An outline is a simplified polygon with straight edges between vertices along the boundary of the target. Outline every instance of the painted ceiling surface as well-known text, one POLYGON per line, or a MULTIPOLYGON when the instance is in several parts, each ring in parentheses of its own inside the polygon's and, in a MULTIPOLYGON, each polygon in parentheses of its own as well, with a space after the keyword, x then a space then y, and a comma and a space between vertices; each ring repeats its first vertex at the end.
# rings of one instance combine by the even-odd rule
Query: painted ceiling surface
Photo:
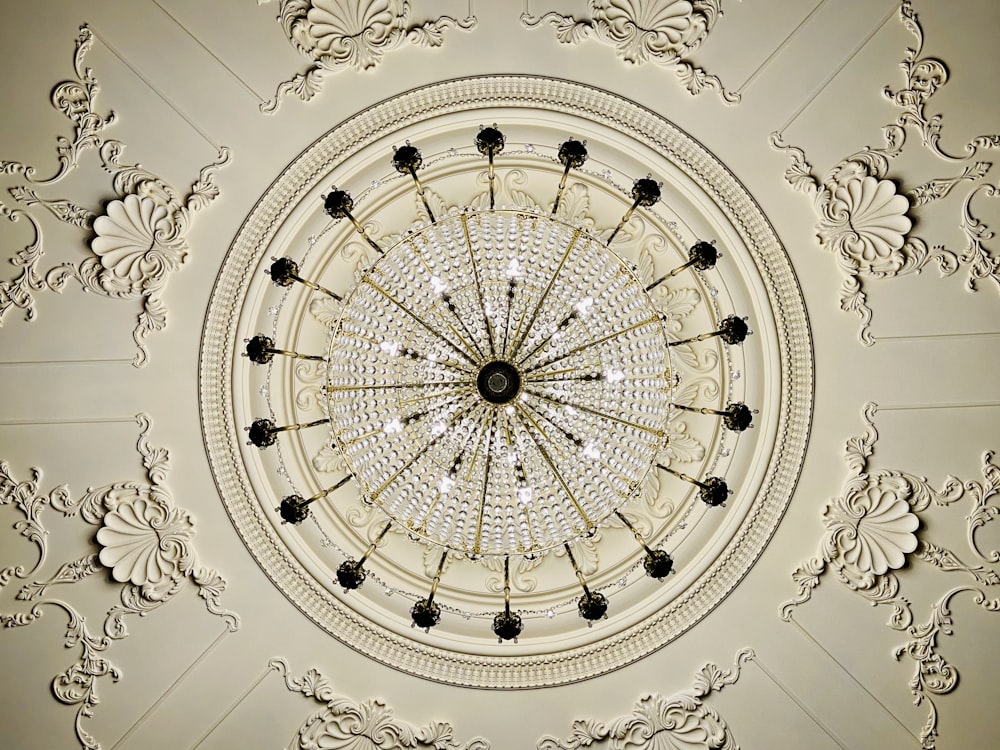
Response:
POLYGON ((989 709, 1000 697, 993 675, 1000 618, 999 470, 993 452, 1000 447, 1000 211, 996 171, 1000 118, 995 79, 1000 6, 988 1, 745 0, 339 0, 72 2, 5 3, 0 28, 5 115, 0 124, 0 383, 0 599, 3 747, 16 748, 725 748, 964 748, 1000 745, 989 709), (347 595, 332 579, 345 555, 359 557, 384 523, 350 486, 300 526, 280 525, 272 508, 289 489, 330 487, 345 471, 320 429, 281 436, 278 451, 247 448, 243 428, 266 411, 301 422, 323 418, 322 373, 310 360, 255 368, 240 353, 244 339, 262 332, 301 352, 322 352, 337 305, 301 285, 277 290, 266 277, 270 256, 289 255, 326 287, 345 291, 375 252, 350 225, 323 216, 322 197, 335 186, 353 191, 356 213, 374 244, 388 246, 428 213, 485 201, 489 179, 472 140, 480 126, 496 122, 509 139, 495 166, 500 202, 548 212, 561 171, 554 152, 565 138, 586 138, 591 161, 571 178, 558 217, 606 237, 628 205, 628 186, 648 173, 662 183, 663 201, 625 225, 615 247, 646 283, 669 270, 696 239, 713 239, 723 253, 718 268, 666 283, 651 297, 677 336, 695 335, 728 312, 747 315, 754 333, 742 346, 683 349, 673 360, 696 396, 744 400, 756 409, 754 428, 736 438, 692 416, 670 423, 671 454, 658 458, 682 474, 724 474, 734 492, 723 508, 703 508, 690 484, 657 474, 625 510, 640 532, 675 555, 676 571, 660 583, 645 577, 631 531, 612 523, 572 546, 583 575, 609 598, 609 617, 591 627, 575 613, 576 581, 562 552, 512 564, 511 604, 526 620, 519 642, 496 643, 488 624, 503 602, 503 566, 450 559, 441 581, 442 623, 428 632, 409 627, 408 609, 433 578, 440 553, 397 532, 380 542, 366 586, 347 595), (424 151, 425 202, 389 164, 393 147, 409 141, 424 151))

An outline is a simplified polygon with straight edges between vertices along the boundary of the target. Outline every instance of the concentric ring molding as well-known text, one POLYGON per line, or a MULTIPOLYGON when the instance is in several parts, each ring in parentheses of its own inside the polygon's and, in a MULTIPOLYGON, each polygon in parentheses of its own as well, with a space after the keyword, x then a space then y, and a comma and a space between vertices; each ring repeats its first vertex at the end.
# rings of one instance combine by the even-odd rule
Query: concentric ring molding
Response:
POLYGON ((811 337, 801 294, 785 250, 756 202, 722 163, 694 139, 658 115, 616 95, 576 83, 540 77, 488 76, 453 80, 416 89, 376 105, 342 123, 303 152, 270 187, 248 217, 231 246, 213 291, 203 335, 200 368, 200 396, 203 434, 216 483, 227 510, 242 539, 270 579, 303 612, 331 634, 363 654, 418 676, 457 685, 485 688, 530 688, 563 684, 603 674, 644 657, 690 628, 722 601, 747 572, 769 541, 794 491, 804 455, 812 413, 813 369, 811 337), (774 444, 758 494, 731 540, 683 594, 645 620, 586 645, 545 654, 498 656, 470 654, 417 642, 379 624, 361 618, 320 585, 283 546, 270 520, 264 517, 241 458, 241 429, 234 412, 233 363, 244 333, 238 326, 253 276, 276 233, 306 193, 316 190, 335 164, 404 128, 413 128, 440 116, 490 110, 484 121, 504 109, 529 119, 532 112, 590 121, 614 129, 655 152, 702 189, 744 242, 767 294, 777 344, 778 396, 767 408, 776 412, 774 444))

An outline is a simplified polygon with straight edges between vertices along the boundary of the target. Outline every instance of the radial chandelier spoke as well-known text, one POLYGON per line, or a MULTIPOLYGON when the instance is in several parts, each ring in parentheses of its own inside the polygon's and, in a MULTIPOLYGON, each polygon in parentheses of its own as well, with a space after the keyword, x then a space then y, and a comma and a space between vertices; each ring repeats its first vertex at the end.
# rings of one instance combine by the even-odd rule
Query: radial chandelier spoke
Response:
POLYGON ((276 512, 286 524, 302 524, 315 504, 350 484, 384 519, 377 534, 365 529, 356 559, 348 555, 335 573, 344 593, 361 588, 372 558, 392 557, 394 546, 415 539, 435 550, 437 565, 426 596, 411 594, 410 624, 427 632, 442 621, 448 589, 441 581, 449 560, 492 561, 493 571, 503 568, 503 610, 492 615, 492 631, 500 643, 517 641, 525 630, 525 618, 512 607, 511 559, 564 553, 583 592, 575 608, 589 626, 606 617, 611 603, 595 573, 582 574, 572 546, 604 529, 636 543, 633 571, 641 565, 650 579, 665 580, 677 564, 663 546, 668 536, 631 521, 625 510, 653 471, 662 470, 683 482, 685 501, 721 507, 732 492, 722 476, 693 477, 665 463, 672 420, 680 410, 706 415, 736 433, 752 426, 753 411, 739 400, 699 406, 672 402, 679 377, 672 366, 671 347, 694 344, 718 348, 742 344, 749 332, 745 319, 708 310, 712 330, 673 337, 650 292, 684 271, 695 275, 713 269, 719 254, 712 242, 695 241, 681 264, 647 285, 638 279, 633 262, 609 246, 637 211, 660 202, 662 184, 648 176, 634 181, 619 222, 605 241, 575 223, 558 218, 572 172, 581 169, 588 158, 587 143, 570 138, 558 147, 558 183, 550 211, 496 207, 498 161, 507 141, 495 124, 477 131, 473 146, 484 158, 489 207, 434 211, 420 175, 427 172, 420 150, 408 142, 392 151, 392 168, 410 178, 428 220, 417 222, 394 245, 382 247, 356 217, 354 201, 346 190, 335 189, 326 196, 322 210, 334 220, 347 219, 377 255, 343 295, 301 276, 295 259, 278 258, 268 271, 274 283, 302 295, 323 294, 336 300, 337 318, 328 325, 326 352, 304 355, 260 333, 247 340, 245 355, 253 364, 273 366, 274 356, 322 362, 315 368, 324 374, 322 420, 269 404, 273 418, 256 418, 248 428, 250 443, 262 449, 277 443, 281 434, 327 424, 329 443, 342 455, 347 475, 307 498, 297 492, 282 498, 276 512))

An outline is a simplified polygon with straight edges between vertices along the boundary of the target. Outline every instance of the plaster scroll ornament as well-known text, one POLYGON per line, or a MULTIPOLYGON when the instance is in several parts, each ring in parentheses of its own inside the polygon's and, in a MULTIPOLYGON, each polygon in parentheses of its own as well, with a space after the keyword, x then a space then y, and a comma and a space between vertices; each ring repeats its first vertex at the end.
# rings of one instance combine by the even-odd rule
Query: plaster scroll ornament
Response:
POLYGON ((785 144, 782 132, 771 133, 771 146, 789 156, 792 163, 783 176, 794 189, 812 196, 817 217, 816 232, 820 245, 834 253, 845 276, 839 301, 842 309, 853 312, 862 320, 858 339, 867 346, 875 343, 869 327, 873 316, 863 282, 869 279, 891 278, 919 272, 935 263, 944 277, 964 266, 968 271, 967 289, 977 291, 979 281, 990 279, 1000 288, 1000 260, 984 245, 995 233, 973 215, 972 200, 999 194, 995 186, 982 181, 992 166, 991 161, 973 161, 979 150, 1000 147, 1000 135, 978 136, 965 145, 963 157, 945 153, 940 142, 942 128, 941 115, 928 116, 924 108, 932 96, 947 80, 947 69, 941 60, 920 57, 924 35, 910 0, 903 0, 900 9, 901 22, 918 39, 915 48, 908 48, 900 65, 907 81, 899 91, 884 90, 886 97, 903 111, 895 120, 883 127, 884 147, 867 147, 835 164, 822 178, 816 175, 802 148, 785 144), (924 205, 947 198, 962 183, 973 183, 963 199, 958 226, 968 243, 958 251, 937 243, 930 244, 913 233, 914 219, 924 205), (919 132, 924 146, 947 164, 962 164, 964 169, 954 176, 932 179, 908 190, 901 189, 901 180, 890 173, 890 162, 902 153, 909 127, 919 132))
POLYGON ((937 731, 937 710, 930 696, 949 693, 957 686, 957 673, 937 651, 937 635, 952 634, 949 602, 961 592, 971 593, 974 601, 988 611, 1000 610, 1000 599, 988 597, 985 587, 1000 585, 995 563, 1000 562, 1000 550, 983 552, 976 539, 977 532, 1000 514, 1000 508, 990 502, 1000 494, 1000 469, 993 461, 993 452, 983 454, 983 482, 965 481, 948 476, 940 490, 934 489, 925 478, 897 470, 870 470, 869 464, 878 436, 874 423, 877 406, 869 402, 864 409, 865 433, 846 442, 846 460, 850 471, 842 495, 829 501, 822 518, 826 530, 817 555, 800 565, 791 575, 797 586, 796 596, 783 604, 781 611, 784 620, 791 620, 795 608, 810 600, 826 571, 832 571, 842 583, 875 606, 889 606, 892 611, 887 626, 910 635, 911 641, 895 650, 896 659, 906 653, 915 663, 915 674, 910 684, 916 705, 928 704, 928 717, 920 736, 923 748, 934 748, 937 731), (945 572, 967 574, 975 585, 966 584, 950 590, 932 606, 931 620, 925 625, 914 625, 911 602, 900 593, 902 571, 915 560, 922 560, 945 572), (963 498, 972 498, 973 508, 967 517, 967 539, 971 551, 983 564, 967 565, 952 550, 921 537, 921 516, 932 506, 948 506, 963 498))
POLYGON ((489 750, 490 744, 479 736, 463 744, 454 741, 454 728, 446 722, 433 721, 419 728, 396 719, 392 708, 376 698, 359 703, 336 694, 328 679, 316 669, 310 669, 299 679, 290 674, 288 663, 284 659, 276 658, 269 661, 269 667, 282 676, 289 691, 300 693, 323 707, 307 719, 297 731, 289 750, 413 750, 489 750))
POLYGON ((130 635, 125 619, 131 615, 144 616, 164 605, 192 582, 209 612, 222 619, 228 632, 236 631, 240 624, 239 616, 223 607, 220 600, 227 583, 217 571, 202 564, 193 545, 194 523, 187 511, 177 507, 164 483, 169 467, 168 451, 151 446, 145 438, 152 424, 146 414, 136 416, 140 429, 137 447, 146 473, 145 482, 121 481, 90 489, 81 497, 75 499, 64 484, 46 495, 39 493, 40 470, 34 469, 30 480, 16 480, 5 462, 0 462, 0 505, 12 505, 24 516, 13 528, 39 548, 39 559, 33 567, 13 566, 0 570, 0 592, 14 578, 26 581, 14 598, 30 607, 16 612, 0 612, 0 626, 8 628, 31 626, 49 608, 62 609, 69 619, 65 647, 81 649, 78 659, 52 681, 53 694, 60 702, 77 706, 76 733, 82 748, 95 750, 101 746, 86 729, 84 720, 92 717, 98 703, 97 678, 110 677, 116 682, 122 674, 104 655, 114 642, 130 635), (46 506, 66 518, 79 517, 95 528, 98 551, 64 563, 47 579, 29 580, 41 571, 46 558, 46 530, 39 517, 46 506), (120 585, 117 602, 107 612, 100 635, 91 635, 84 618, 72 604, 46 596, 52 587, 73 583, 103 573, 120 585))
POLYGON ((584 748, 615 750, 738 750, 738 746, 728 725, 718 711, 703 701, 707 696, 737 682, 744 664, 756 657, 751 649, 743 649, 737 653, 734 665, 730 670, 722 670, 714 664, 708 663, 698 672, 692 689, 669 697, 658 694, 645 694, 637 701, 631 713, 609 722, 582 720, 575 721, 570 735, 565 739, 549 736, 541 737, 536 746, 537 750, 577 750, 584 748))
POLYGON ((16 161, 0 161, 0 173, 24 175, 32 184, 45 186, 57 181, 79 165, 80 153, 95 148, 101 168, 112 176, 112 188, 116 197, 105 202, 103 212, 97 213, 68 200, 43 197, 34 186, 14 185, 8 191, 21 206, 42 208, 61 222, 77 227, 89 236, 87 257, 77 262, 62 262, 43 271, 43 237, 40 223, 27 212, 0 204, 0 215, 12 222, 25 218, 35 233, 32 242, 10 260, 23 271, 16 279, 0 282, 0 325, 6 312, 14 307, 24 310, 26 321, 35 318, 35 294, 45 291, 62 292, 69 280, 74 279, 87 291, 113 299, 141 300, 142 307, 132 336, 138 349, 132 365, 140 367, 148 363, 147 334, 166 327, 166 309, 160 297, 171 273, 182 266, 189 248, 186 238, 194 213, 207 207, 220 193, 214 181, 215 172, 230 160, 229 149, 221 147, 215 161, 201 169, 189 192, 182 196, 163 180, 137 164, 122 163, 123 142, 105 138, 102 131, 116 119, 113 113, 103 117, 94 110, 99 87, 91 69, 83 64, 94 37, 88 26, 81 27, 73 63, 79 79, 58 84, 52 98, 53 105, 77 125, 73 141, 60 136, 57 148, 60 169, 52 179, 36 180, 34 167, 16 161))
MULTIPOLYGON (((281 0, 278 18, 289 41, 311 65, 307 70, 278 85, 274 98, 260 105, 261 111, 270 115, 276 111, 283 97, 293 94, 303 101, 309 101, 319 92, 324 74, 351 68, 361 72, 376 67, 386 54, 408 41, 422 47, 437 47, 443 44, 444 32, 451 28, 470 30, 477 26, 477 18, 472 15, 471 2, 466 18, 458 19, 444 15, 420 22, 411 21, 410 0, 281 0)), ((259 4, 270 1, 260 0, 259 4)))
POLYGON ((740 95, 725 88, 719 78, 692 64, 688 57, 698 49, 722 14, 721 0, 589 0, 589 18, 582 19, 552 11, 537 16, 526 10, 521 17, 522 26, 533 28, 546 22, 554 27, 558 41, 567 44, 577 44, 590 37, 614 48, 617 55, 626 63, 635 65, 651 62, 673 69, 681 82, 693 96, 710 89, 718 92, 724 103, 731 105, 739 103, 740 95))

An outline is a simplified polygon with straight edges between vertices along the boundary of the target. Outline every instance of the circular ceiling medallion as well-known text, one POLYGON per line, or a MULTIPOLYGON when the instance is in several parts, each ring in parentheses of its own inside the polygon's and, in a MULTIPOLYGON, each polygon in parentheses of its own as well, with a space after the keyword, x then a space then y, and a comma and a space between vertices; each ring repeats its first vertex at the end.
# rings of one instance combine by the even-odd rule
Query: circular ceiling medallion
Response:
POLYGON ((213 292, 201 346, 200 385, 203 430, 213 473, 234 526, 267 575, 301 611, 342 642, 386 664, 429 679, 473 687, 524 688, 562 684, 606 673, 659 649, 704 617, 739 583, 772 536, 797 481, 811 419, 812 355, 807 319, 788 257, 759 207, 729 171, 699 143, 661 117, 613 94, 569 82, 533 77, 493 76, 447 81, 403 94, 353 116, 306 149, 263 194, 231 245, 213 292), (649 172, 661 181, 662 202, 623 215, 632 178, 649 172), (424 151, 418 190, 389 162, 395 147, 410 140, 424 151), (472 139, 481 122, 501 122, 507 146, 487 171, 483 147, 472 139), (689 268, 688 249, 708 238, 723 252, 717 269, 689 268), (755 333, 740 346, 701 334, 740 328, 732 313, 747 315, 755 333), (338 184, 355 189, 344 214, 324 213, 324 196, 338 184), (493 620, 506 588, 525 629, 493 620), (590 160, 555 149, 568 134, 587 139, 590 160), (574 573, 593 604, 610 610, 584 614, 574 573), (285 256, 278 278, 290 286, 270 284, 268 261, 285 256), (733 491, 726 504, 725 484, 693 478, 721 474, 733 491), (421 598, 431 577, 441 606, 421 598), (574 163, 574 183, 559 182, 567 159, 574 163), (379 559, 366 573, 353 560, 379 559))

